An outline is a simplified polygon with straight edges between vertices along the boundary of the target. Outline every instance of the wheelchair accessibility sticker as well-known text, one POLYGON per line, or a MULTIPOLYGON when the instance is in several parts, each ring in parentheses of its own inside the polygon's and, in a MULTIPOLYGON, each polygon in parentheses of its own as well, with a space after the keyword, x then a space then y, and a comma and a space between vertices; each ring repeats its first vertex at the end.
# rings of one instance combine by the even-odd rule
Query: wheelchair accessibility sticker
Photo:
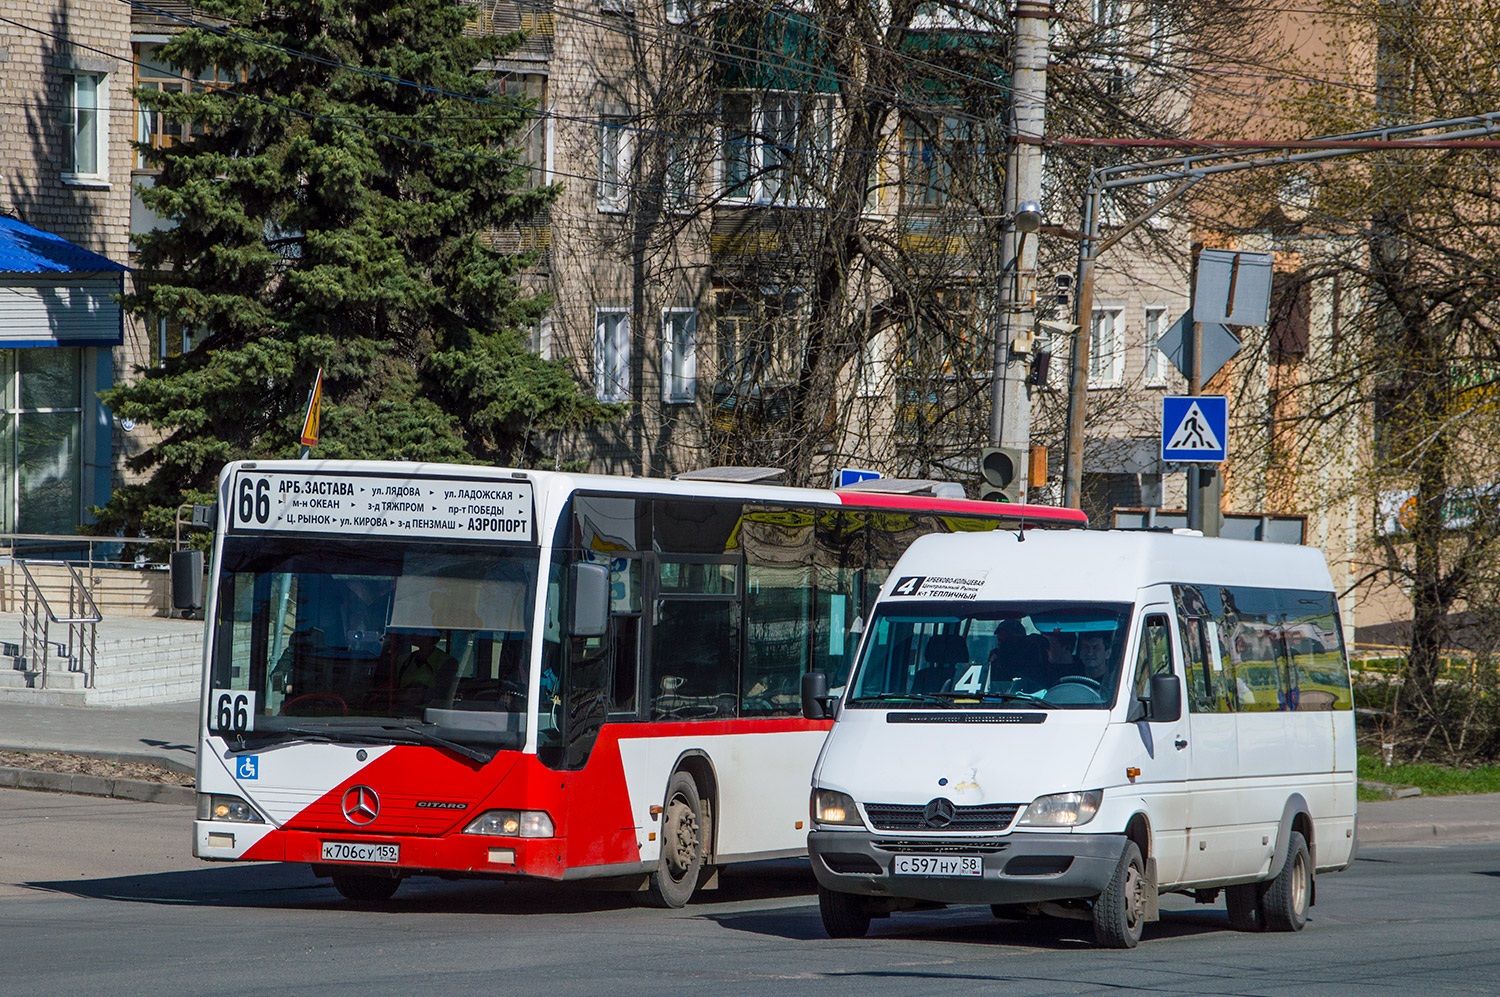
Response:
POLYGON ((236 778, 243 780, 258 780, 258 756, 242 756, 236 760, 236 778))

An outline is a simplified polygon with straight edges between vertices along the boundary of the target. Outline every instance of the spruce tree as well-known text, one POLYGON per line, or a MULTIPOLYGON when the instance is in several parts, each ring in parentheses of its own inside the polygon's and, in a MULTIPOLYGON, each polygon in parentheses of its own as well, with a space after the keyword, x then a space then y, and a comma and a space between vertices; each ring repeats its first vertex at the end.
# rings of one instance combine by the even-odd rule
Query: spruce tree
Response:
POLYGON ((216 474, 226 460, 296 456, 307 394, 320 367, 325 373, 319 456, 512 463, 538 457, 534 431, 587 425, 613 414, 582 392, 567 368, 530 353, 523 330, 540 317, 548 301, 522 292, 517 278, 529 259, 490 249, 485 235, 533 215, 551 202, 556 190, 528 184, 528 172, 505 142, 535 109, 494 91, 492 74, 476 69, 520 40, 464 35, 464 11, 452 0, 206 0, 197 10, 226 27, 196 25, 165 44, 161 56, 193 79, 216 66, 226 82, 194 93, 139 91, 140 104, 191 126, 192 141, 141 153, 161 174, 139 196, 171 226, 138 236, 137 289, 124 300, 129 312, 151 323, 164 319, 196 332, 202 345, 100 395, 114 413, 154 427, 161 439, 128 462, 144 479, 118 489, 99 515, 98 532, 164 534, 179 502, 210 500, 216 474))

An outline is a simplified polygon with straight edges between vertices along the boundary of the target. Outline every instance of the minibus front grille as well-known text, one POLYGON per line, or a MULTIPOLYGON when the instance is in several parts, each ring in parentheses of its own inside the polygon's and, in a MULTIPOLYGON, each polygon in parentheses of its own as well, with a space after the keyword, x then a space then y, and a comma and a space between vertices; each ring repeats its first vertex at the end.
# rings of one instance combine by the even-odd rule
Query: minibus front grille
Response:
POLYGON ((993 854, 1002 852, 1008 848, 1008 842, 967 842, 956 844, 935 844, 929 841, 879 839, 872 842, 873 847, 882 851, 900 854, 993 854))
POLYGON ((885 831, 935 831, 960 832, 1001 831, 1008 828, 1020 808, 1020 804, 1009 804, 966 806, 953 806, 951 818, 941 823, 929 820, 925 813, 926 805, 871 804, 865 804, 866 813, 874 829, 885 831))

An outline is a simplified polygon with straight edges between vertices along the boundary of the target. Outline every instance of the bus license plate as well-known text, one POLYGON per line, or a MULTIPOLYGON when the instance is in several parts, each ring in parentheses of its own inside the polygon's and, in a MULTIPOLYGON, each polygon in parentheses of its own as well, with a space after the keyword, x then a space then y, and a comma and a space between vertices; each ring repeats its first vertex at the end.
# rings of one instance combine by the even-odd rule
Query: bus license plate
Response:
POLYGON ((323 841, 321 848, 322 860, 333 861, 390 864, 398 864, 400 845, 393 843, 366 843, 323 841))
POLYGON ((978 855, 898 855, 895 859, 894 871, 895 875, 915 875, 948 877, 971 876, 983 876, 982 858, 978 855))

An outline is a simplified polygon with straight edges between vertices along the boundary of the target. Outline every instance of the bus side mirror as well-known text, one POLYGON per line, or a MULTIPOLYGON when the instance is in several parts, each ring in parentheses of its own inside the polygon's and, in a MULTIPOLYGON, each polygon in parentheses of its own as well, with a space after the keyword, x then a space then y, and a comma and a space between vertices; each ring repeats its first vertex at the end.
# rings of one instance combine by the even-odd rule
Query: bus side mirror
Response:
POLYGON ((170 553, 170 577, 173 609, 188 611, 203 609, 204 604, 204 553, 199 550, 181 550, 170 553))
POLYGON ((1153 722, 1168 722, 1180 719, 1182 710, 1181 689, 1177 675, 1170 673, 1160 673, 1152 675, 1150 682, 1151 698, 1149 708, 1149 719, 1153 722))
POLYGON ((829 694, 826 674, 820 671, 810 671, 801 677, 801 690, 802 712, 805 718, 815 720, 829 719, 832 711, 832 698, 829 694))
POLYGON ((604 635, 607 631, 610 596, 610 571, 607 565, 579 561, 571 566, 571 579, 569 635, 575 637, 592 637, 604 635))

